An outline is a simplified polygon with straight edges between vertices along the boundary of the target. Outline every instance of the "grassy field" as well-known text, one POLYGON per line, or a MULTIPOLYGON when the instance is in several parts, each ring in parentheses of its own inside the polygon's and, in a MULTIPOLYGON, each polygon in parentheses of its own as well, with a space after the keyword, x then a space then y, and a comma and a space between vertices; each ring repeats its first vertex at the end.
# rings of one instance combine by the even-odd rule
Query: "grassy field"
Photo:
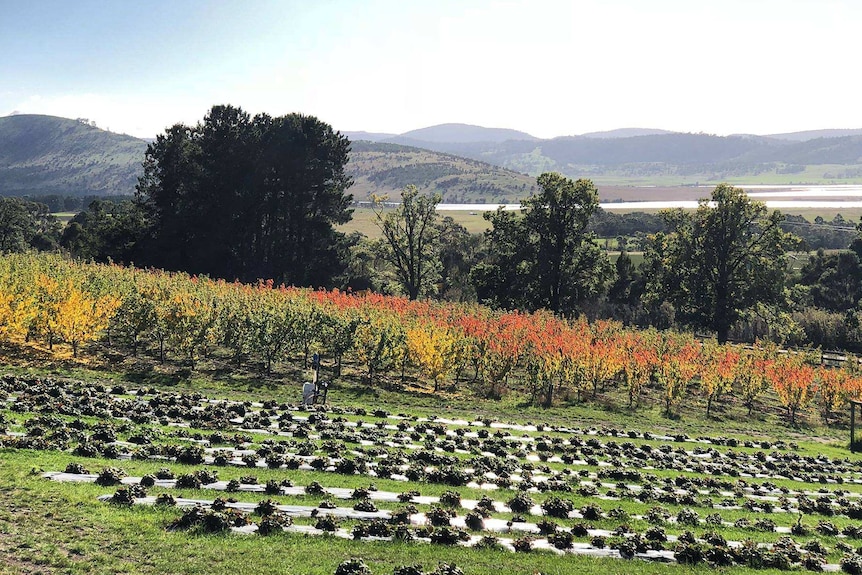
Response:
MULTIPOLYGON (((376 223, 373 211, 369 208, 355 208, 352 220, 337 229, 345 233, 359 232, 370 238, 375 239, 381 237, 380 230, 376 223)), ((490 223, 483 218, 481 211, 473 212, 462 210, 454 210, 450 211, 439 211, 440 217, 450 217, 457 223, 463 226, 472 234, 480 234, 490 228, 490 223)), ((854 208, 852 209, 816 209, 794 210, 787 215, 802 215, 807 221, 812 222, 819 216, 830 222, 838 213, 846 220, 852 222, 858 222, 862 216, 862 208, 854 208)), ((614 213, 622 213, 640 211, 655 213, 659 210, 614 210, 614 213)), ((611 242, 615 242, 615 238, 611 238, 611 242)))
MULTIPOLYGON (((176 475, 210 468, 224 481, 254 475, 258 482, 289 480, 298 487, 317 481, 329 489, 367 487, 371 482, 382 492, 418 491, 424 496, 438 497, 454 489, 465 499, 478 499, 487 494, 497 501, 508 501, 519 493, 514 487, 486 491, 465 485, 457 487, 426 481, 407 482, 322 471, 190 465, 168 460, 121 460, 73 455, 67 451, 5 448, 0 450, 0 573, 286 573, 333 574, 341 560, 360 556, 375 575, 390 574, 397 566, 421 564, 430 572, 441 562, 456 563, 466 574, 663 573, 706 573, 710 567, 598 558, 538 551, 519 553, 423 543, 357 540, 289 533, 270 536, 190 533, 165 529, 182 514, 177 508, 110 505, 96 499, 117 489, 86 483, 57 483, 41 478, 41 471, 61 471, 73 461, 94 471, 117 466, 136 478, 168 466, 176 475)), ((329 418, 369 424, 370 434, 398 435, 396 431, 383 431, 373 409, 406 416, 407 422, 439 416, 545 426, 511 433, 531 441, 585 437, 562 429, 620 429, 622 437, 596 436, 605 445, 647 446, 655 452, 668 444, 666 440, 628 436, 626 429, 690 437, 672 448, 705 449, 737 457, 786 451, 753 447, 706 446, 694 440, 701 437, 794 442, 793 455, 859 460, 847 450, 846 414, 837 426, 824 426, 815 412, 807 412, 799 426, 788 426, 773 396, 766 397, 752 414, 732 398, 719 403, 710 417, 705 417, 705 401, 693 394, 672 418, 664 414, 658 390, 649 391, 639 407, 627 410, 620 390, 609 389, 605 398, 584 403, 571 396, 549 410, 532 406, 515 390, 497 401, 475 397, 466 382, 454 384, 435 394, 420 385, 370 387, 359 382, 357 366, 346 365, 346 374, 330 390, 329 404, 341 410, 329 418)), ((5 347, 2 351, 3 372, 19 377, 68 377, 98 383, 103 390, 115 385, 154 387, 167 393, 166 400, 180 393, 244 402, 271 400, 273 406, 297 402, 306 373, 285 364, 272 378, 263 379, 255 371, 230 370, 205 362, 193 374, 169 365, 163 368, 146 357, 112 362, 109 351, 103 358, 50 360, 35 347, 23 349, 5 347)), ((701 495, 694 504, 663 504, 671 516, 690 508, 700 515, 699 526, 664 525, 667 535, 680 536, 690 529, 698 538, 714 529, 729 541, 776 542, 778 533, 731 525, 740 520, 767 520, 786 528, 796 523, 798 514, 775 511, 712 508, 701 495), (702 518, 717 512, 727 525, 709 528, 702 518)), ((658 502, 622 497, 614 501, 576 492, 531 492, 536 503, 558 495, 572 502, 575 510, 597 503, 606 516, 589 522, 592 529, 646 531, 652 524, 643 518, 658 502), (630 517, 622 520, 607 516, 616 508, 630 517)), ((534 462, 538 474, 598 473, 608 461, 619 468, 646 472, 655 482, 682 477, 696 480, 709 476, 695 469, 644 469, 648 464, 598 451, 597 462, 571 466, 558 461, 534 462)), ((130 439, 133 434, 150 433, 155 445, 170 445, 185 436, 210 436, 212 429, 168 427, 168 420, 130 425, 110 418, 82 417, 88 431, 106 423, 118 430, 118 439, 130 439)), ((804 514, 811 533, 793 537, 800 544, 816 540, 827 547, 826 561, 834 565, 841 559, 840 538, 815 532, 819 521, 829 521, 840 530, 860 523, 842 515, 804 514)), ((0 409, 8 430, 24 433, 40 406, 34 404, 30 410, 0 409)), ((817 491, 838 486, 815 479, 769 479, 774 488, 817 491)), ((206 489, 155 487, 150 492, 212 501, 216 493, 206 489)), ((316 507, 321 496, 283 494, 274 498, 281 504, 316 507)), ((248 435, 247 449, 261 449, 274 437, 260 432, 225 429, 226 434, 239 431, 248 435)), ((309 444, 320 457, 326 440, 283 437, 289 450, 309 444)), ((432 436, 438 452, 465 462, 474 455, 438 449, 455 436, 432 436)), ((241 490, 229 496, 254 505, 266 496, 241 490)), ((328 442, 343 440, 346 450, 364 450, 355 438, 334 436, 328 442)), ((844 482, 845 495, 862 494, 862 485, 844 482)), ((392 511, 403 507, 398 503, 377 502, 378 509, 392 511)), ((561 528, 576 526, 582 519, 556 519, 561 528)), ((744 567, 726 567, 723 573, 754 573, 744 567)), ((746 485, 767 485, 767 480, 746 478, 746 485)), ((497 512, 492 517, 511 521, 512 512, 497 512)), ((313 520, 297 518, 294 524, 313 525, 313 520)), ((101 405, 100 392, 94 391, 91 402, 101 405)), ((359 523, 350 519, 341 525, 349 530, 359 523)), ((419 504, 419 511, 429 512, 433 506, 419 504)), ((528 514, 527 521, 536 522, 543 518, 528 514)), ((736 477, 715 477, 735 483, 736 477)), ((743 502, 739 491, 733 500, 743 502)), ((67 424, 76 418, 62 417, 67 424)))

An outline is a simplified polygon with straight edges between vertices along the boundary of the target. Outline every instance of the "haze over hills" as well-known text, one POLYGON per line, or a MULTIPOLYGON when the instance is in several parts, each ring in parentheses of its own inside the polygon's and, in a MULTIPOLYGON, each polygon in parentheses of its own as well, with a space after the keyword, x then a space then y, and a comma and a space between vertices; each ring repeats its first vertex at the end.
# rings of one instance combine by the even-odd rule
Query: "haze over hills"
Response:
POLYGON ((658 129, 638 128, 623 128, 619 129, 585 133, 580 135, 580 137, 605 139, 622 138, 641 136, 667 134, 674 133, 671 131, 658 129))
POLYGON ((862 129, 821 129, 787 133, 773 134, 765 136, 771 138, 795 141, 806 141, 821 138, 832 138, 850 136, 857 136, 862 135, 862 129))
MULTIPOLYGON (((570 177, 590 177, 601 183, 676 185, 725 181, 753 183, 862 183, 862 130, 822 130, 770 136, 741 135, 722 137, 713 135, 669 132, 664 130, 632 128, 542 140, 517 130, 493 129, 461 124, 442 124, 394 136, 382 133, 346 132, 353 140, 351 159, 347 169, 357 182, 351 191, 357 199, 365 199, 369 193, 396 195, 401 188, 411 183, 427 191, 439 191, 447 202, 511 202, 527 196, 537 174, 556 170, 570 177)), ((60 194, 65 195, 132 195, 148 141, 101 130, 82 121, 39 115, 19 115, 0 118, 0 195, 60 194)))
MULTIPOLYGON (((0 118, 0 195, 33 196, 52 194, 77 196, 94 195, 133 195, 148 141, 99 129, 81 121, 43 115, 15 115, 0 118)), ((385 194, 395 197, 405 185, 414 184, 424 191, 441 193, 447 202, 462 202, 515 200, 528 195, 535 184, 534 178, 483 162, 442 153, 392 144, 377 144, 354 140, 350 160, 346 169, 356 180, 350 191, 359 200, 366 199, 370 193, 385 194)))
POLYGON ((144 140, 103 130, 80 121, 41 115, 16 115, 0 118, 0 195, 36 195, 51 194, 74 195, 109 195, 133 193, 147 144, 144 140))

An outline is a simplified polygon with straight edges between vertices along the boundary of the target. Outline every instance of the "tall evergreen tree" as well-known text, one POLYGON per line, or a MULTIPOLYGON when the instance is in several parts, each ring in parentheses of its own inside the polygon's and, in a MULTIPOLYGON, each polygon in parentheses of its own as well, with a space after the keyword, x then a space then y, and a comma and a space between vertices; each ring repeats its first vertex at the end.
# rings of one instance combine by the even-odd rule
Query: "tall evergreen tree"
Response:
POLYGON ((349 140, 315 117, 292 114, 275 118, 262 114, 252 118, 238 107, 216 105, 195 128, 176 124, 147 148, 143 174, 138 183, 136 201, 151 221, 147 264, 246 281, 267 278, 294 285, 328 286, 343 268, 344 235, 333 228, 350 220, 352 197, 345 191, 353 182, 344 172, 349 152, 349 140))

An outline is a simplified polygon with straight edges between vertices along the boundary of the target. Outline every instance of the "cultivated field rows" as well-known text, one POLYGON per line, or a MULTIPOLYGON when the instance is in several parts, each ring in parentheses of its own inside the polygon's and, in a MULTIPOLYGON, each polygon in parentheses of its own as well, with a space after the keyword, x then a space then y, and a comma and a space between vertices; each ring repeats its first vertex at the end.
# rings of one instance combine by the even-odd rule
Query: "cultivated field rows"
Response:
POLYGON ((7 411, 2 412, 3 447, 68 453, 67 469, 43 474, 57 484, 86 483, 117 487, 117 492, 100 498, 119 506, 144 505, 175 506, 181 513, 166 529, 326 535, 372 541, 403 538, 442 545, 495 547, 521 552, 549 549, 558 553, 727 565, 793 567, 833 570, 862 559, 851 543, 862 539, 862 469, 855 459, 831 457, 780 441, 673 435, 660 436, 632 431, 531 426, 489 421, 442 420, 334 407, 307 409, 268 401, 255 405, 185 395, 56 381, 4 379, 7 411), (118 465, 150 471, 135 475, 113 467, 90 473, 87 458, 118 461, 118 465), (213 500, 202 495, 207 492, 220 494, 213 500), (271 499, 254 502, 262 494, 271 499))

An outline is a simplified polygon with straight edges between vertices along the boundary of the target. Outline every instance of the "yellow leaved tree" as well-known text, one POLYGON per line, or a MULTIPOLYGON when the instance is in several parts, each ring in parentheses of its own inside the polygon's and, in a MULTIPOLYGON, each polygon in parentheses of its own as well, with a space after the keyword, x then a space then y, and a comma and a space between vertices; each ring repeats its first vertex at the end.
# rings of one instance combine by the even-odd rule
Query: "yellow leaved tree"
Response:
POLYGON ((409 328, 406 333, 406 340, 409 356, 425 377, 434 383, 434 393, 439 390, 440 383, 446 378, 456 365, 458 351, 458 339, 451 330, 433 323, 429 323, 409 328))
POLYGON ((118 297, 111 295, 99 297, 94 297, 73 286, 70 281, 64 291, 64 296, 56 302, 56 316, 51 323, 54 335, 72 346, 73 356, 77 357, 81 344, 94 340, 108 327, 115 312, 120 307, 121 301, 118 297))

